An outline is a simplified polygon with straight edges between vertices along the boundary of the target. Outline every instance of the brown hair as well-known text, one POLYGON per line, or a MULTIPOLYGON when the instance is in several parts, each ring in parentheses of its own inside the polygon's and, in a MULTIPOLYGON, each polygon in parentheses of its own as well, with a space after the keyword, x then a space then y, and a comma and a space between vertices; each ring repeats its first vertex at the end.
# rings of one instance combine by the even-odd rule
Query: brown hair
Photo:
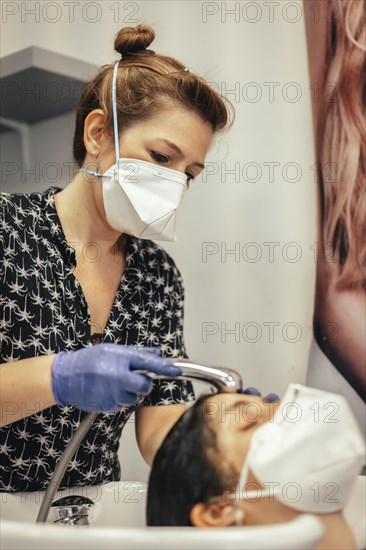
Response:
POLYGON ((337 290, 366 287, 365 269, 366 265, 366 204, 364 196, 364 184, 366 175, 365 156, 365 45, 366 34, 364 2, 356 0, 332 0, 333 17, 328 19, 327 68, 326 81, 334 87, 333 95, 328 102, 324 102, 324 110, 320 118, 319 130, 320 156, 320 177, 322 196, 322 224, 324 246, 332 245, 335 256, 339 263, 337 290))
MULTIPOLYGON (((174 58, 147 49, 155 37, 155 32, 150 26, 140 24, 135 27, 123 27, 115 37, 114 48, 122 57, 119 67, 116 86, 118 128, 123 132, 134 124, 150 118, 156 115, 173 101, 178 103, 190 111, 197 114, 205 121, 210 123, 214 132, 221 130, 228 125, 228 113, 225 102, 232 106, 230 102, 222 97, 200 76, 190 71, 184 71, 185 65, 174 58)), ((111 93, 114 63, 102 66, 98 74, 84 87, 76 112, 76 121, 73 145, 74 157, 80 168, 85 160, 86 152, 83 138, 85 117, 95 109, 102 109, 106 117, 106 132, 109 138, 113 138, 113 118, 111 93)), ((230 127, 233 125, 234 115, 230 127)))

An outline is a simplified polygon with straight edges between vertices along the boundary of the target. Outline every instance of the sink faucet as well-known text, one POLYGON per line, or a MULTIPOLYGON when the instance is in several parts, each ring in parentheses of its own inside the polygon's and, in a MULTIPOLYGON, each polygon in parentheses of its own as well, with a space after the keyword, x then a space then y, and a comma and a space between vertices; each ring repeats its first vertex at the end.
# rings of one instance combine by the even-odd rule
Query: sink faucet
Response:
POLYGON ((77 495, 73 495, 60 498, 52 503, 49 516, 53 523, 66 526, 85 526, 89 525, 89 510, 94 506, 94 502, 90 499, 86 497, 77 495))
MULTIPOLYGON (((165 375, 159 375, 149 371, 139 370, 135 370, 135 372, 148 376, 152 379, 194 379, 203 381, 208 383, 216 388, 218 392, 230 389, 237 391, 243 387, 241 376, 236 371, 226 368, 210 366, 194 362, 188 359, 182 358, 166 358, 180 368, 183 373, 179 376, 169 377, 165 375)), ((79 445, 86 435, 91 425, 97 417, 99 413, 89 413, 83 420, 66 448, 63 455, 58 463, 43 499, 36 521, 38 523, 46 521, 53 500, 70 460, 75 453, 79 445)), ((65 523, 75 524, 65 518, 65 523)))

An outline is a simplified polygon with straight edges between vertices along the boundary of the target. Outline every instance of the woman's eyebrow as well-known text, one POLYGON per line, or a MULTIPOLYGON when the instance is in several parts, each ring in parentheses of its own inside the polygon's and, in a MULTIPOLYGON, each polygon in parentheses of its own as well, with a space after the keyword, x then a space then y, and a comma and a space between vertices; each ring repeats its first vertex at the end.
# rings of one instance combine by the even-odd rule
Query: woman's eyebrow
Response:
MULTIPOLYGON (((177 145, 170 141, 164 138, 157 137, 156 139, 164 142, 171 148, 175 151, 182 156, 183 154, 181 150, 177 145)), ((195 162, 191 164, 199 167, 203 169, 205 168, 205 165, 203 163, 195 162)))
MULTIPOLYGON (((250 400, 251 396, 247 395, 248 399, 239 399, 230 404, 227 409, 226 413, 232 417, 233 413, 240 407, 244 406, 249 407, 254 404, 256 408, 259 407, 259 403, 256 401, 250 400)), ((235 418, 234 424, 238 424, 238 431, 243 431, 244 420, 248 421, 247 422, 246 429, 250 428, 252 425, 257 423, 257 415, 253 418, 249 417, 247 418, 240 416, 239 421, 235 418)))
POLYGON ((244 403, 246 403, 246 401, 244 400, 240 400, 242 399, 238 400, 231 404, 230 406, 235 408, 236 407, 239 405, 239 406, 244 403))
POLYGON ((237 400, 229 406, 235 407, 239 405, 248 405, 255 404, 259 406, 259 405, 258 401, 253 400, 249 400, 249 399, 252 396, 244 396, 249 398, 246 399, 241 399, 237 400))

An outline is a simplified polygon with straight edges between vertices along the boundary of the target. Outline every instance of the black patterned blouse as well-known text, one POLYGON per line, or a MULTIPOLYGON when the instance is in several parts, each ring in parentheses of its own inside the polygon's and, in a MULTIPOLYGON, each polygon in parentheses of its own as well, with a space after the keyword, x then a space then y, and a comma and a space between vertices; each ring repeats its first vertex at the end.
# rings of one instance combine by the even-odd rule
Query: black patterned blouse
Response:
MULTIPOLYGON (((0 222, 1 228, 0 251, 1 290, 0 301, 0 363, 8 362, 63 351, 71 351, 90 346, 90 315, 80 284, 72 273, 76 265, 75 250, 67 244, 55 206, 54 194, 62 190, 58 187, 51 187, 42 192, 27 194, 0 193, 0 222)), ((158 346, 165 357, 187 357, 183 339, 183 303, 184 297, 181 276, 171 257, 154 242, 129 236, 127 240, 125 272, 122 277, 105 330, 98 338, 99 342, 151 346, 158 346)), ((0 490, 5 492, 42 490, 46 488, 58 460, 86 413, 72 407, 52 406, 0 429, 0 490)), ((177 381, 155 381, 152 393, 148 397, 141 396, 135 405, 122 407, 118 413, 100 414, 70 463, 60 486, 99 484, 120 479, 120 467, 117 454, 122 429, 133 411, 140 405, 159 405, 191 401, 195 398, 191 382, 177 381)), ((3 410, 14 405, 2 403, 3 410)))

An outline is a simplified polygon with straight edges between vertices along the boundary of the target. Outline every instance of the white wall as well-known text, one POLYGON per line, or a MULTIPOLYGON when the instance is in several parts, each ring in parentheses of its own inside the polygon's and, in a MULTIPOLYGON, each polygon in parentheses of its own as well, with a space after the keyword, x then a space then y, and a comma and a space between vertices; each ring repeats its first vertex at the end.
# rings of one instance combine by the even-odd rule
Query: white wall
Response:
POLYGON ((1 164, 2 168, 1 191, 6 192, 28 193, 36 191, 41 191, 51 186, 65 187, 70 180, 69 175, 74 173, 76 166, 72 157, 72 141, 74 129, 74 113, 68 113, 40 122, 29 127, 29 139, 28 144, 30 155, 30 161, 29 165, 23 160, 21 152, 21 138, 18 132, 12 131, 1 134, 0 144, 1 164))
MULTIPOLYGON (((1 51, 3 56, 33 44, 101 65, 119 58, 113 51, 113 37, 121 27, 144 22, 153 25, 157 37, 151 48, 177 57, 220 89, 235 90, 239 95, 227 93, 236 110, 236 121, 230 134, 220 137, 206 159, 213 174, 194 183, 184 199, 178 218, 178 242, 166 245, 184 276, 186 291, 185 329, 187 347, 191 358, 237 369, 241 372, 246 384, 257 386, 264 392, 274 391, 282 395, 289 381, 305 382, 311 331, 315 274, 314 252, 309 248, 316 242, 314 163, 309 82, 308 78, 304 22, 301 0, 295 0, 276 7, 272 18, 266 2, 202 2, 150 1, 125 3, 108 2, 78 2, 73 22, 68 21, 67 3, 59 2, 60 21, 51 23, 57 11, 39 12, 39 22, 23 11, 8 17, 1 39, 1 51), (236 166, 242 174, 247 170, 247 181, 241 176, 235 182, 235 175, 224 173, 236 166), (296 163, 301 172, 299 180, 291 183, 295 173, 288 163, 296 163), (121 10, 118 21, 114 23, 112 6, 119 4, 121 10), (268 163, 278 163, 271 182, 268 163), (276 323, 273 342, 269 333, 271 323, 276 323), (269 256, 270 244, 275 242, 273 262, 269 256), (225 328, 229 330, 236 327, 240 333, 225 335, 225 328), (240 256, 224 253, 236 246, 240 256), (90 22, 97 12, 96 5, 101 16, 98 22, 90 22), (255 253, 262 254, 256 263, 249 261, 255 253), (254 165, 262 175, 254 182, 254 165), (269 98, 270 82, 273 82, 274 98, 269 98), (216 253, 202 257, 205 247, 216 253), (204 338, 202 333, 209 329, 216 333, 204 338), (239 6, 240 10, 231 15, 226 11, 239 6), (205 18, 204 10, 215 12, 205 18), (284 178, 281 173, 287 165, 288 171, 284 178), (253 102, 254 92, 262 95, 253 102), (297 253, 298 261, 291 261, 297 253)), ((32 162, 56 160, 60 164, 71 161, 72 117, 68 115, 36 126, 32 131, 32 162)), ((133 453, 129 451, 131 431, 122 438, 131 471, 125 470, 127 477, 135 478, 133 453)), ((41 182, 20 187, 12 181, 10 187, 15 190, 45 189, 51 184, 41 182)), ((15 154, 8 137, 9 155, 15 154)), ((68 183, 62 176, 60 187, 68 183)), ((24 2, 31 8, 35 2, 24 2)))

